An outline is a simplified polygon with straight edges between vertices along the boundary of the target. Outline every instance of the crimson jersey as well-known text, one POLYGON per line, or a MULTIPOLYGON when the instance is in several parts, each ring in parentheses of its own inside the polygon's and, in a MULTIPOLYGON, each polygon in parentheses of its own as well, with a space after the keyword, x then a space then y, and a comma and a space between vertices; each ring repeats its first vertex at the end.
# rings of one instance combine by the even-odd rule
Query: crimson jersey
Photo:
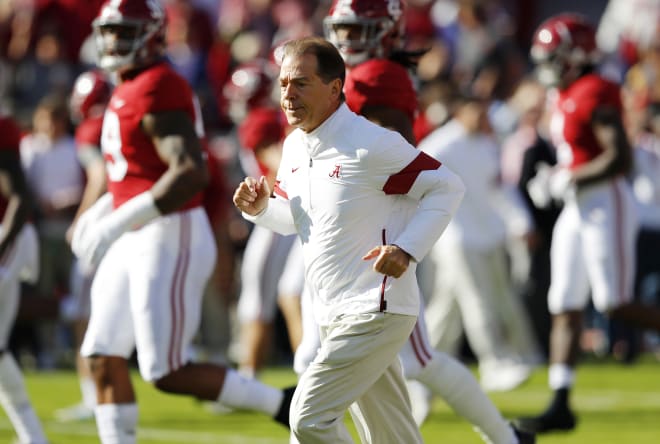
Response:
MULTIPOLYGON (((103 119, 101 145, 106 163, 108 182, 108 190, 112 193, 115 208, 137 195, 150 189, 157 180, 164 174, 169 166, 161 160, 149 136, 145 134, 141 127, 141 121, 144 115, 163 111, 182 110, 188 113, 195 125, 199 137, 203 138, 203 128, 192 90, 184 78, 179 75, 165 62, 161 62, 122 82, 114 90, 103 119)), ((202 197, 200 192, 181 208, 190 208, 200 205, 202 197)))
POLYGON ((97 117, 89 118, 80 123, 76 129, 75 136, 76 145, 79 149, 84 146, 90 146, 100 147, 103 120, 103 116, 99 116, 97 117))
POLYGON ((557 149, 557 158, 560 165, 572 169, 590 161, 600 154, 602 150, 593 132, 591 123, 594 111, 600 107, 613 107, 618 110, 622 111, 620 89, 618 85, 595 74, 589 74, 580 78, 564 90, 558 92, 551 119, 550 128, 553 143, 557 149))
POLYGON ((412 122, 418 106, 416 93, 408 72, 401 64, 387 59, 370 59, 348 70, 344 88, 347 104, 352 111, 359 114, 364 106, 384 106, 398 109, 406 113, 412 122))
MULTIPOLYGON (((0 151, 7 152, 13 152, 18 157, 20 156, 19 149, 21 135, 21 131, 15 122, 9 117, 0 116, 0 151)), ((0 197, 0 222, 5 213, 8 202, 1 194, 0 197)))

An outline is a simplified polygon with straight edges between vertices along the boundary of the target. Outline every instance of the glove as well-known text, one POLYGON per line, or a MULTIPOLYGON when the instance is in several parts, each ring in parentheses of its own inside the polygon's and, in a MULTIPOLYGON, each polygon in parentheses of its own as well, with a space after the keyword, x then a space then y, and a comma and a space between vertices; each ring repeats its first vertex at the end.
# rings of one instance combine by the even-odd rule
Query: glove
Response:
POLYGON ((80 244, 82 239, 89 230, 92 227, 101 219, 112 212, 113 198, 110 193, 106 193, 102 196, 78 218, 73 229, 71 245, 72 250, 77 257, 79 255, 75 252, 80 250, 80 244))
POLYGON ((156 206, 152 194, 148 191, 134 197, 101 219, 96 223, 83 230, 77 238, 75 231, 72 246, 74 253, 81 261, 82 267, 96 267, 112 244, 125 232, 139 227, 159 216, 160 212, 156 206))
POLYGON ((573 182, 570 170, 563 168, 552 167, 545 163, 540 163, 535 176, 528 181, 527 186, 527 190, 534 204, 539 208, 547 208, 553 200, 561 202, 564 201, 571 190, 573 182))
POLYGON ((539 163, 536 170, 536 175, 529 180, 526 186, 529 195, 532 201, 537 208, 546 208, 550 205, 552 197, 550 193, 550 188, 549 184, 552 173, 552 167, 546 163, 539 163))
POLYGON ((550 177, 549 184, 549 193, 556 201, 564 201, 572 187, 573 180, 570 170, 564 168, 554 169, 554 170, 550 177))

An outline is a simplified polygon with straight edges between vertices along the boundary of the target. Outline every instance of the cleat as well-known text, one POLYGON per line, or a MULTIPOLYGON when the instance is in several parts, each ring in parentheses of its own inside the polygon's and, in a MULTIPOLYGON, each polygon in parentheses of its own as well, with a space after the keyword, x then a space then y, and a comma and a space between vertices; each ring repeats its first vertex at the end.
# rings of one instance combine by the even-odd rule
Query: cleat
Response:
POLYGON ((283 394, 284 396, 278 412, 273 418, 275 421, 280 423, 290 429, 289 415, 291 403, 292 398, 296 388, 297 387, 294 386, 283 389, 283 394))
POLYGON ((532 373, 532 367, 520 364, 503 364, 495 368, 489 368, 489 371, 482 372, 480 383, 483 389, 487 392, 502 392, 512 390, 520 386, 528 380, 532 373))
POLYGON ((81 403, 68 407, 59 409, 55 411, 54 415, 57 421, 62 422, 72 422, 89 420, 94 418, 94 410, 82 403, 81 403))
POLYGON ((516 437, 518 440, 518 444, 535 444, 536 442, 535 434, 531 432, 525 431, 518 428, 514 425, 512 425, 512 428, 516 437))
POLYGON ((202 403, 205 410, 212 414, 217 415, 225 415, 233 413, 234 409, 216 401, 207 401, 202 403))
POLYGON ((568 431, 573 430, 576 426, 577 420, 575 416, 570 410, 566 409, 559 412, 547 412, 535 417, 526 417, 517 419, 514 423, 515 428, 525 431, 537 434, 558 431, 568 431))

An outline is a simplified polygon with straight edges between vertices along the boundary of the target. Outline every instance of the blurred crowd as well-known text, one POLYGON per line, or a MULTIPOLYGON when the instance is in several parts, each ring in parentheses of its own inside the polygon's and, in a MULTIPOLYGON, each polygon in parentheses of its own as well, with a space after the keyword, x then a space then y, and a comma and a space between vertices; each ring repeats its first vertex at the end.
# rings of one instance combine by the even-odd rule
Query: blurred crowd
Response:
MULTIPOLYGON (((499 164, 498 182, 520 190, 533 220, 533 229, 515 232, 503 239, 511 292, 524 308, 538 345, 537 363, 547 354, 549 319, 546 303, 549 274, 549 243, 558 208, 536 208, 527 194, 526 182, 536 173, 524 158, 531 153, 552 163, 553 150, 548 141, 544 88, 532 78, 528 56, 532 28, 554 12, 551 1, 462 0, 409 0, 405 15, 406 49, 418 53, 415 78, 420 106, 414 127, 417 143, 458 114, 488 141, 499 164), (456 106, 469 96, 473 107, 456 106)), ((76 77, 94 66, 97 53, 90 27, 102 0, 4 0, 0 2, 0 109, 14 117, 23 131, 21 157, 37 206, 34 218, 41 244, 41 276, 35 287, 26 287, 12 345, 22 364, 45 370, 73 364, 77 350, 71 326, 74 260, 66 236, 83 196, 86 178, 77 157, 74 137, 75 123, 68 106, 76 77)), ((221 173, 222 179, 209 195, 220 253, 217 270, 207 292, 199 348, 209 359, 237 361, 234 312, 242 283, 240 263, 251 227, 232 209, 230 192, 246 172, 242 146, 252 135, 247 121, 242 138, 238 130, 251 100, 277 100, 271 94, 273 76, 267 77, 266 90, 253 89, 262 82, 253 78, 269 70, 245 67, 276 63, 278 46, 291 38, 323 33, 323 20, 332 2, 325 0, 162 0, 167 10, 167 56, 177 71, 189 81, 199 98, 209 145, 209 160, 221 173)), ((604 56, 603 73, 623 86, 626 128, 636 153, 636 171, 631 178, 642 215, 637 296, 648 303, 660 303, 660 264, 656 248, 660 224, 660 1, 644 0, 579 2, 598 26, 598 44, 604 56)), ((642 350, 660 352, 660 339, 610 323, 594 312, 581 344, 585 351, 631 361, 642 350)), ((291 358, 285 332, 271 335, 269 362, 285 362, 291 358)), ((285 330, 279 317, 275 328, 285 330)), ((259 121, 252 126, 268 131, 259 121)), ((460 353, 468 355, 472 352, 466 347, 460 353)))

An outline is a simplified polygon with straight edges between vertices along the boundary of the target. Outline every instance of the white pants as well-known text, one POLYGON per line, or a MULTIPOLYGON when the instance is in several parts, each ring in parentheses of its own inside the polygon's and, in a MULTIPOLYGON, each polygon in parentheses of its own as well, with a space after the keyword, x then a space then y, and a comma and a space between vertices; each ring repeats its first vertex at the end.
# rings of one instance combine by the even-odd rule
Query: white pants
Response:
POLYGON ((241 289, 237 309, 238 320, 243 323, 259 320, 271 322, 276 315, 276 305, 278 294, 278 284, 285 268, 287 258, 294 242, 299 242, 296 235, 283 236, 258 225, 253 228, 244 252, 241 270, 241 289))
POLYGON ((425 311, 425 316, 431 342, 435 349, 455 354, 464 328, 468 340, 481 365, 496 365, 500 362, 514 362, 533 361, 539 353, 526 311, 513 291, 506 266, 506 252, 504 244, 488 249, 473 249, 441 240, 433 248, 427 260, 433 260, 435 267, 434 287, 425 311))
POLYGON ((343 422, 345 410, 349 408, 362 442, 378 444, 413 444, 423 442, 412 415, 406 387, 397 354, 408 338, 416 322, 416 317, 386 313, 365 313, 367 314, 344 315, 334 319, 331 325, 320 328, 321 346, 315 358, 302 375, 292 401, 291 414, 292 442, 304 444, 328 443, 337 444, 353 442, 343 422))
POLYGON ((632 193, 626 179, 618 179, 600 184, 589 186, 567 201, 555 225, 551 249, 551 282, 548 299, 550 313, 556 314, 572 310, 582 310, 588 302, 590 288, 594 305, 598 310, 603 311, 614 308, 631 300, 633 293, 635 262, 635 250, 638 227, 638 221, 632 193))
POLYGON ((160 217, 141 228, 124 234, 112 245, 99 265, 92 286, 91 298, 92 302, 90 322, 81 349, 82 356, 102 355, 129 358, 135 347, 137 351, 140 373, 145 380, 152 381, 170 373, 188 362, 192 353, 190 345, 199 325, 203 292, 216 260, 216 246, 207 217, 203 209, 197 208, 160 217))
MULTIPOLYGON (((436 352, 431 345, 424 317, 424 302, 420 300, 420 311, 415 324, 408 339, 401 348, 399 355, 404 375, 408 379, 415 379, 431 361, 436 352)), ((294 355, 294 371, 300 376, 307 368, 319 352, 320 346, 319 327, 314 320, 312 312, 312 295, 306 288, 303 293, 301 303, 303 326, 303 336, 300 344, 294 355)))

